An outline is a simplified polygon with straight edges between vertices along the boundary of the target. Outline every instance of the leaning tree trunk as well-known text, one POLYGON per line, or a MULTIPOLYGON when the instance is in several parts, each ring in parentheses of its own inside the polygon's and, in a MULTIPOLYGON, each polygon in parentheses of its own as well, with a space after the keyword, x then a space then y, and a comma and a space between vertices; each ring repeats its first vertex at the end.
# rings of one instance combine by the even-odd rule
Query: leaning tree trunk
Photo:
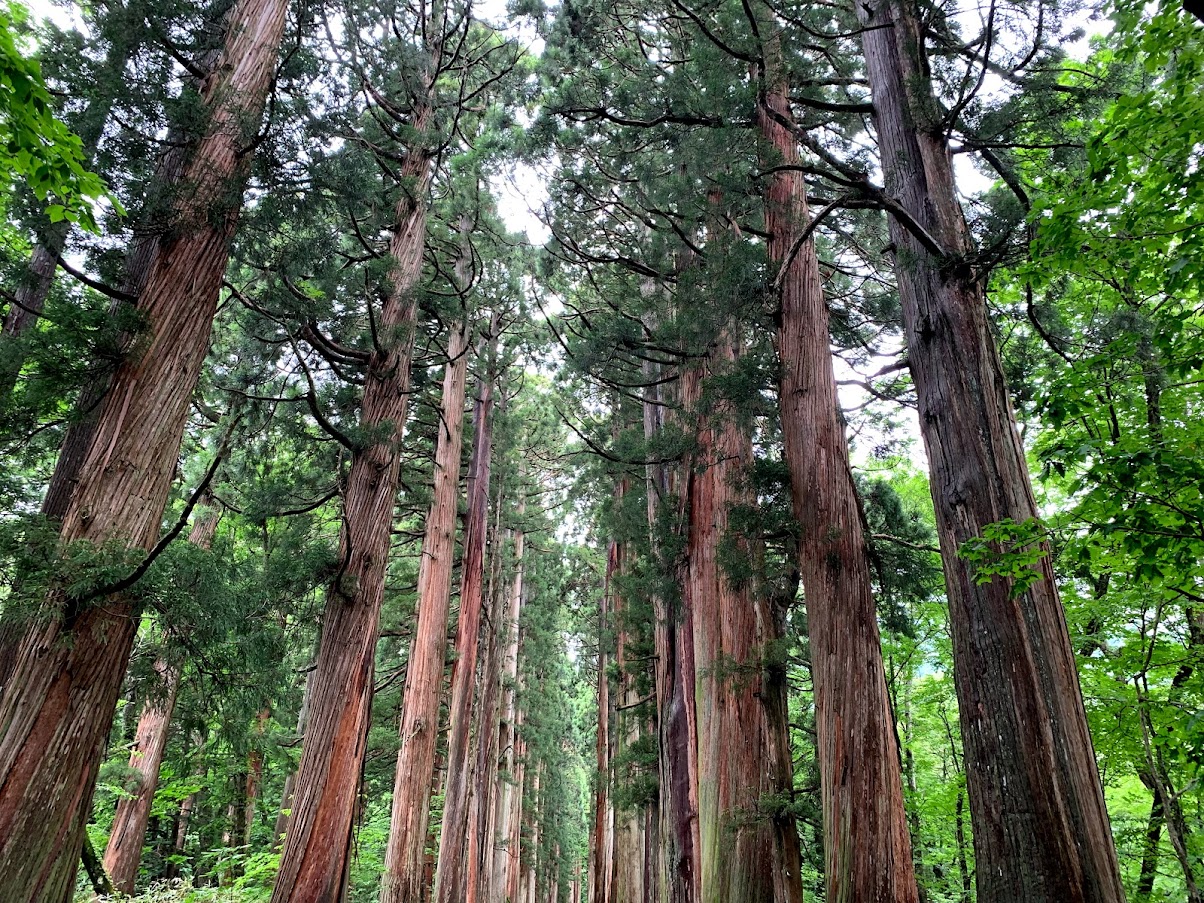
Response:
MULTIPOLYGON (((287 0, 242 0, 235 9, 222 60, 202 96, 211 116, 206 136, 198 144, 181 181, 190 188, 176 201, 175 226, 154 264, 137 304, 147 324, 136 353, 117 369, 61 530, 60 542, 149 549, 158 537, 193 391, 204 359, 259 121, 273 79, 285 21, 287 0)), ((103 746, 137 629, 139 604, 127 591, 107 593, 103 600, 70 597, 59 587, 46 599, 47 620, 26 638, 0 709, 0 899, 59 903, 72 885, 103 746)))
POLYGON ((737 426, 730 402, 720 400, 705 414, 696 408, 703 384, 735 364, 739 353, 729 327, 722 330, 701 368, 708 372, 687 374, 682 401, 686 411, 700 417, 695 463, 687 479, 689 519, 687 596, 692 610, 698 750, 697 765, 701 903, 760 903, 774 899, 776 881, 772 827, 757 811, 769 762, 758 681, 749 680, 744 672, 752 667, 760 670, 756 605, 748 581, 735 581, 725 571, 721 547, 747 549, 747 540, 731 533, 731 508, 754 503, 746 482, 752 460, 751 438, 737 426))
MULTIPOLYGON (((459 903, 463 898, 469 781, 469 749, 474 687, 477 667, 479 630, 482 614, 484 579, 484 562, 492 455, 492 413, 493 373, 487 372, 474 407, 474 434, 468 486, 468 514, 465 540, 455 659, 452 666, 449 711, 450 727, 449 732, 443 820, 433 898, 438 903, 459 903)), ((493 354, 489 354, 488 366, 492 366, 493 354)), ((496 341, 496 331, 490 339, 496 341)))
POLYGON ((957 195, 945 127, 931 90, 919 11, 911 0, 869 0, 857 3, 887 195, 897 203, 890 225, 910 365, 918 396, 920 425, 931 469, 932 490, 944 564, 971 811, 979 903, 1038 901, 1111 903, 1125 899, 1063 610, 1048 555, 1036 565, 1032 585, 1025 587, 999 577, 978 583, 972 565, 958 556, 964 543, 981 537, 986 526, 1008 519, 1018 524, 1035 523, 1038 514, 1000 360, 992 336, 982 281, 957 195))
POLYGON ((431 788, 439 726, 440 693, 446 653, 462 443, 468 339, 466 321, 453 329, 443 389, 441 426, 436 447, 433 496, 425 527, 418 581, 418 618, 412 640, 404 690, 401 735, 395 778, 390 827, 380 891, 380 903, 421 903, 423 890, 423 856, 426 846, 431 788))
POLYGON ((781 300, 777 340, 780 363, 779 398, 785 459, 790 473, 794 513, 801 529, 800 566, 809 630, 823 817, 827 899, 833 903, 864 900, 916 903, 918 896, 902 790, 898 744, 885 680, 867 544, 859 498, 853 479, 831 357, 828 312, 815 247, 810 237, 798 244, 810 222, 806 193, 789 107, 788 88, 780 74, 780 55, 775 42, 766 46, 766 93, 756 113, 762 135, 776 153, 775 171, 766 182, 765 212, 769 257, 779 267, 774 286, 781 300))
MULTIPOLYGON (((157 787, 159 772, 170 731, 171 719, 181 676, 179 666, 160 658, 153 668, 162 686, 150 694, 141 712, 128 768, 138 774, 138 786, 133 796, 120 799, 102 862, 116 890, 128 895, 133 893, 153 800, 157 787)), ((211 548, 219 518, 218 509, 206 506, 190 531, 189 542, 203 549, 211 548)))

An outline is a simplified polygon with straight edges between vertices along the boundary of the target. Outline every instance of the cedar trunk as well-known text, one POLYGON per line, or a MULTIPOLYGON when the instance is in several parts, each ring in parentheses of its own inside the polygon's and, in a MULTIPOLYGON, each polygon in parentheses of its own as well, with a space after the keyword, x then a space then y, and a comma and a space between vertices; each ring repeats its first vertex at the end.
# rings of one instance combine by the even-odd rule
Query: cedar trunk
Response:
POLYGON ((440 694, 447 643, 447 632, 454 553, 467 365, 467 324, 463 323, 453 331, 443 387, 441 428, 436 449, 433 498, 426 522, 418 584, 418 618, 413 637, 405 683, 400 745, 395 778, 390 827, 380 894, 381 903, 421 903, 424 865, 423 859, 427 838, 429 807, 439 725, 440 694))
MULTIPOLYGON (((774 899, 776 880, 772 826, 758 814, 758 802, 765 787, 768 764, 764 711, 759 697, 761 672, 757 606, 748 581, 730 580, 721 562, 721 543, 747 550, 746 539, 728 534, 731 508, 754 502, 746 483, 752 456, 751 438, 735 423, 730 403, 719 401, 702 416, 695 458, 686 486, 689 514, 687 597, 692 612, 698 752, 697 765, 700 878, 699 900, 703 903, 761 903, 774 899)), ((684 376, 682 399, 686 412, 695 412, 704 385, 712 374, 732 368, 739 354, 729 329, 723 329, 703 366, 684 376)))
POLYGON ((870 0, 857 4, 887 194, 897 201, 911 222, 892 214, 890 226, 911 371, 916 387, 946 579, 958 700, 971 808, 979 903, 1026 901, 1120 903, 1124 895, 1064 614, 1048 556, 1037 565, 1036 581, 1023 591, 1000 577, 980 585, 958 553, 963 543, 981 536, 985 526, 1006 519, 1023 524, 1038 516, 1025 459, 988 316, 981 273, 971 264, 972 247, 956 191, 948 143, 931 90, 919 12, 911 0, 870 0))
MULTIPOLYGON (((162 686, 150 695, 141 712, 128 767, 139 774, 137 789, 133 796, 119 800, 103 860, 104 868, 116 889, 129 895, 133 893, 159 773, 169 734, 170 724, 180 680, 180 668, 161 658, 153 668, 162 686)), ((190 531, 189 542, 204 549, 211 548, 219 517, 216 508, 206 507, 190 531)))
POLYGON ((608 549, 605 586, 600 601, 597 635, 598 641, 598 653, 596 703, 597 707, 595 792, 594 797, 594 822, 590 844, 591 870, 589 885, 589 903, 608 903, 608 893, 611 859, 608 828, 610 764, 609 753, 610 749, 609 730, 610 712, 609 687, 606 646, 608 642, 610 587, 616 565, 617 545, 612 542, 608 549))
MULTIPOLYGON (((273 78, 285 22, 287 0, 243 0, 235 8, 222 59, 202 96, 211 116, 207 132, 198 143, 182 179, 190 190, 182 193, 173 212, 176 226, 153 264, 138 304, 147 325, 134 354, 117 369, 61 530, 61 542, 114 543, 134 549, 149 549, 158 537, 191 398, 205 354, 250 161, 249 152, 273 78)), ((30 633, 17 659, 11 685, 0 705, 0 899, 59 903, 72 887, 102 750, 136 632, 138 603, 132 595, 115 592, 98 605, 92 600, 68 599, 57 589, 47 598, 47 620, 30 633)))
POLYGON ((474 434, 468 486, 468 515, 465 540, 455 659, 452 666, 449 712, 450 721, 443 821, 434 886, 434 900, 438 903, 459 903, 464 897, 468 796, 470 731, 484 591, 484 568, 492 452, 492 414, 493 376, 487 373, 475 403, 473 416, 474 434))
MULTIPOLYGON (((778 266, 780 387, 779 398, 785 459, 790 473, 794 514, 801 528, 800 569, 807 609, 823 816, 827 899, 834 902, 916 903, 918 896, 902 790, 898 747, 885 680, 869 560, 860 502, 852 475, 830 351, 829 317, 813 241, 795 247, 809 220, 804 179, 798 168, 800 158, 791 125, 787 86, 774 71, 766 71, 767 91, 756 115, 761 134, 776 153, 779 169, 766 181, 765 212, 769 257, 778 266)), ((801 900, 801 884, 791 899, 801 900)))

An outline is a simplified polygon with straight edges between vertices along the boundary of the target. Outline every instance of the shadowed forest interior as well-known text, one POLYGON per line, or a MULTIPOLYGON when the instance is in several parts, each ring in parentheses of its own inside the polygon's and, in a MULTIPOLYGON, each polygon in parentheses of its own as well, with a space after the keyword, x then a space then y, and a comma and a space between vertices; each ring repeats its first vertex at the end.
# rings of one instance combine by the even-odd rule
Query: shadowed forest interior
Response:
POLYGON ((802 903, 1204 903, 1204 5, 1198 0, 120 0, 0 3, 0 903, 802 903))

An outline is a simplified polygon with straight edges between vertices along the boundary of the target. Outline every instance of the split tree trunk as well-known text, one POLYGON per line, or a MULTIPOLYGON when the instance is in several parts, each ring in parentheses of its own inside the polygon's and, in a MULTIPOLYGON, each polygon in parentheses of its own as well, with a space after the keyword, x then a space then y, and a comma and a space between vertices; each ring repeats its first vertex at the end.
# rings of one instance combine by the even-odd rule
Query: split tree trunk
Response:
POLYGON ((981 276, 972 262, 973 250, 957 195, 946 132, 930 85, 920 15, 912 0, 868 0, 857 5, 887 193, 905 209, 911 224, 892 216, 890 224, 910 365, 918 396, 920 424, 931 469, 932 490, 944 564, 972 820, 979 903, 1026 901, 1120 903, 1124 894, 1062 606, 1048 556, 1037 565, 1037 580, 1023 592, 1001 577, 979 586, 970 565, 958 557, 962 543, 980 537, 985 526, 1007 519, 1026 524, 1038 514, 1001 364, 992 337, 981 276))
MULTIPOLYGON (((134 796, 119 800, 103 860, 105 869, 117 890, 128 895, 133 894, 145 836, 164 752, 167 744, 180 678, 180 668, 161 658, 153 667, 162 687, 149 694, 140 716, 128 768, 138 773, 138 786, 134 796)), ((189 542, 203 549, 211 548, 220 515, 215 508, 205 506, 190 532, 189 542)))
MULTIPOLYGON (((204 359, 259 121, 272 83, 285 22, 287 0, 243 0, 235 8, 222 60, 201 96, 211 115, 208 130, 196 147, 180 183, 189 186, 172 211, 176 226, 153 264, 137 306, 148 323, 136 353, 119 367, 103 405, 74 496, 63 520, 60 542, 117 543, 136 549, 149 549, 158 537, 193 391, 204 359)), ((139 602, 128 593, 112 593, 100 605, 54 590, 47 600, 48 620, 28 635, 0 709, 0 899, 60 902, 72 886, 102 749, 137 629, 139 602)))
MULTIPOLYGON (((433 898, 437 903, 460 903, 463 898, 467 820, 470 730, 483 601, 484 567, 492 456, 493 373, 487 371, 474 407, 474 437, 468 484, 468 514, 465 540, 455 658, 451 674, 450 725, 448 745, 443 824, 441 832, 433 898)), ((486 370, 493 366, 491 352, 486 370)), ((490 340, 497 341, 495 331, 490 340)))
POLYGON ((443 388, 441 425, 436 450, 433 496, 425 527, 418 582, 418 617, 412 641, 404 691, 401 736, 393 794, 390 828, 380 892, 381 903, 421 903, 423 891, 423 858, 427 839, 431 786, 439 728, 440 692, 446 654, 460 471, 468 348, 467 321, 453 330, 443 388))
MULTIPOLYGON (((800 566, 809 630, 823 816, 827 899, 833 903, 861 901, 916 903, 918 896, 902 789, 897 739, 886 686, 863 516, 852 474, 830 350, 829 318, 814 244, 810 238, 798 245, 810 218, 778 45, 776 38, 766 44, 766 93, 756 112, 759 129, 778 157, 771 162, 779 169, 766 181, 765 218, 770 259, 779 267, 775 282, 780 291, 780 315, 777 339, 780 362, 779 398, 785 459, 790 472, 794 514, 801 528, 800 566)), ((801 900, 801 885, 796 880, 790 899, 801 900)), ((790 864, 797 876, 801 861, 790 864)))

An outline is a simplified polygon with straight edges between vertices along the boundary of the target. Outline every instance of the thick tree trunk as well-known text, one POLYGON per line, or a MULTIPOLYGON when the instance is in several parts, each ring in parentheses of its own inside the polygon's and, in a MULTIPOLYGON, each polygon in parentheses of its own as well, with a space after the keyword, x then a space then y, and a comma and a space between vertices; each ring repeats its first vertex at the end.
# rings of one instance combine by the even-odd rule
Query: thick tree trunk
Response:
MULTIPOLYGON (((799 170, 781 168, 766 181, 765 216, 770 258, 779 268, 775 283, 780 292, 778 343, 784 457, 790 472, 794 513, 801 529, 800 568, 808 617, 823 814, 827 899, 833 903, 864 900, 915 903, 918 897, 902 791, 897 741, 885 681, 867 545, 860 504, 851 469, 830 351, 829 320, 814 244, 810 239, 797 244, 810 220, 803 176, 799 170)), ((777 156, 772 162, 780 167, 798 166, 800 159, 791 124, 787 85, 779 79, 780 53, 774 45, 767 48, 767 92, 756 114, 760 131, 777 156)), ((801 900, 801 886, 791 888, 790 900, 801 900)), ((799 873, 800 861, 782 865, 799 873)))
MULTIPOLYGON (((151 692, 142 709, 135 735, 134 747, 129 762, 129 768, 139 774, 137 790, 133 796, 119 800, 107 847, 104 854, 104 867, 117 890, 129 895, 133 893, 160 768, 169 735, 171 720, 180 680, 180 669, 161 657, 153 667, 162 687, 151 692)), ((215 508, 205 506, 190 532, 189 542, 204 549, 210 549, 220 515, 215 508)))
POLYGON ((776 885, 773 828, 759 812, 759 799, 766 786, 769 752, 766 747, 765 713, 760 700, 760 657, 757 608, 749 581, 732 579, 722 564, 721 545, 747 550, 747 539, 729 534, 731 508, 755 502, 746 484, 753 453, 749 436, 738 427, 729 402, 720 401, 706 413, 694 409, 701 383, 735 365, 739 351, 727 328, 717 338, 703 367, 708 373, 688 376, 682 395, 687 414, 696 414, 702 424, 698 435, 696 457, 687 482, 689 521, 687 596, 692 609, 698 742, 698 809, 701 872, 700 903, 760 903, 774 899, 776 885), (758 679, 747 676, 755 669, 758 679))
MULTIPOLYGON (((468 514, 465 541, 455 659, 452 667, 447 776, 445 786, 444 815, 434 887, 433 899, 439 903, 460 903, 463 899, 466 848, 470 729, 483 602, 484 567, 492 456, 493 374, 487 372, 473 410, 474 437, 468 484, 468 514)), ((489 367, 493 356, 489 353, 489 367)))
MULTIPOLYGON (((236 7, 222 60, 202 95, 211 113, 208 131, 198 144, 182 180, 191 190, 182 193, 174 212, 176 226, 153 265, 138 304, 147 324, 138 353, 120 366, 103 406, 75 495, 63 521, 61 543, 117 544, 147 550, 157 540, 193 390, 205 355, 254 140, 266 96, 272 84, 288 5, 284 0, 244 0, 236 7)), ((67 599, 60 589, 47 600, 48 620, 28 635, 0 709, 0 899, 60 902, 73 882, 100 756, 137 628, 137 601, 126 593, 111 594, 100 606, 91 600, 67 599)))
POLYGON ((423 858, 427 837, 431 785, 439 727, 440 695, 446 652, 455 538, 467 366, 467 322, 463 322, 452 333, 443 388, 441 428, 436 449, 433 496, 425 527, 418 585, 418 618, 411 646, 403 699, 400 746, 395 777, 390 828, 380 892, 381 903, 418 903, 423 897, 423 858))
POLYGON ((1125 898, 1064 615, 1048 556, 1037 565, 1036 582, 1022 591, 1005 578, 977 584, 972 565, 958 558, 963 543, 981 537, 985 526, 1007 519, 1023 525, 1038 515, 1000 361, 992 338, 981 276, 973 266, 971 244, 956 191, 949 147, 929 81, 923 32, 913 0, 871 0, 857 4, 887 193, 899 203, 910 223, 892 214, 890 225, 910 363, 918 397, 921 430, 931 467, 932 489, 944 564, 973 829, 979 903, 1038 901, 1112 903, 1125 898))
MULTIPOLYGON (((496 797, 494 821, 496 839, 490 852, 491 868, 489 903, 505 903, 509 855, 509 842, 516 781, 520 780, 517 775, 516 690, 518 671, 519 627, 523 598, 525 535, 520 526, 514 533, 515 572, 509 600, 509 611, 501 626, 504 639, 498 748, 503 776, 496 797)), ((525 503, 520 502, 518 513, 520 521, 525 511, 525 503)), ((521 783, 517 795, 521 797, 521 783)))

